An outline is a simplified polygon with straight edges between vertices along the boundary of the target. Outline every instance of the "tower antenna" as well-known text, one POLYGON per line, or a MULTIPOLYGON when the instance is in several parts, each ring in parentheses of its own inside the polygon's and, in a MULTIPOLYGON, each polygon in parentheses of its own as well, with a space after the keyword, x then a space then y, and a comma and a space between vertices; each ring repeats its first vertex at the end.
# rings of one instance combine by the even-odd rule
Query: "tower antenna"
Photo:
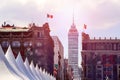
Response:
POLYGON ((73 26, 74 24, 74 7, 73 9, 73 26))

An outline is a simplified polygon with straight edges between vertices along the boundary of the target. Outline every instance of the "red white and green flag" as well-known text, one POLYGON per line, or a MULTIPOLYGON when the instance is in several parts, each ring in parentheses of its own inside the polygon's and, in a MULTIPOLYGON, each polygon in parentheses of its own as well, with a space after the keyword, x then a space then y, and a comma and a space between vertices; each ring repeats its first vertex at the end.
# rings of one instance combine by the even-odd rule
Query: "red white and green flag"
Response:
POLYGON ((85 25, 84 23, 84 29, 88 28, 87 27, 86 23, 85 25))
POLYGON ((52 20, 53 16, 54 15, 49 14, 47 14, 47 18, 51 18, 52 20))

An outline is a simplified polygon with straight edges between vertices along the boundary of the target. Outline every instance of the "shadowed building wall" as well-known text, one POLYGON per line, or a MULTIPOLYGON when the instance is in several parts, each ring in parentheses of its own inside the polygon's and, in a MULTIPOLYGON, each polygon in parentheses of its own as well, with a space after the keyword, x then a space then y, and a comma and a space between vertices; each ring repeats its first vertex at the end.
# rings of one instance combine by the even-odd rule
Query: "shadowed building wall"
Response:
POLYGON ((11 45, 13 52, 15 56, 15 58, 20 50, 23 59, 25 59, 25 57, 27 57, 30 63, 32 61, 35 63, 33 64, 38 64, 39 66, 40 67, 41 67, 50 73, 53 74, 54 57, 54 44, 52 39, 50 35, 50 31, 48 23, 43 24, 43 26, 42 27, 38 26, 37 27, 34 23, 29 25, 29 27, 17 27, 13 25, 12 26, 8 24, 4 23, 0 29, 0 42, 5 53, 9 45, 11 45))
POLYGON ((107 38, 101 39, 102 38, 97 39, 93 38, 95 39, 90 39, 89 35, 83 32, 82 35, 82 51, 81 53, 82 57, 82 61, 83 75, 82 80, 106 80, 108 78, 110 80, 120 80, 120 69, 119 71, 120 67, 119 65, 120 63, 120 39, 114 38, 116 39, 105 39, 107 38))

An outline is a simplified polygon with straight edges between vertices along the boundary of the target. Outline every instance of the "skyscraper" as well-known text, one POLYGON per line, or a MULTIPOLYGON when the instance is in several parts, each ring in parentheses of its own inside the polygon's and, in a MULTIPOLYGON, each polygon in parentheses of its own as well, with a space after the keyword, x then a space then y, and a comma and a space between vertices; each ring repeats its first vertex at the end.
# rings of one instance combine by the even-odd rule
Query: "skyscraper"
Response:
POLYGON ((68 37, 68 65, 72 67, 73 71, 73 75, 75 80, 77 80, 78 76, 79 78, 78 73, 78 35, 79 37, 78 32, 74 23, 74 17, 73 19, 73 25, 72 23, 70 30, 69 28, 68 37))

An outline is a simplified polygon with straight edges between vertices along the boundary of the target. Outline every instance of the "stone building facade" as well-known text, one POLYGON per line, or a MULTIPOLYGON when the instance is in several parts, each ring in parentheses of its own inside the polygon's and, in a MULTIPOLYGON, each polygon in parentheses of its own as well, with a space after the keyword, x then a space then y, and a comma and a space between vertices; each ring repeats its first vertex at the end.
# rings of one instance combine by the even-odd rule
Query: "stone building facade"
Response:
POLYGON ((52 36, 52 38, 54 42, 54 69, 57 70, 57 77, 56 75, 57 80, 64 80, 64 48, 61 42, 57 36, 52 36))
POLYGON ((109 38, 111 39, 105 39, 107 38, 101 39, 102 38, 97 39, 93 38, 95 39, 90 39, 89 34, 87 34, 83 32, 82 35, 82 53, 81 51, 82 59, 82 67, 83 69, 82 80, 120 80, 120 39, 114 38, 116 39, 109 38))
POLYGON ((4 23, 0 29, 0 43, 5 53, 9 45, 12 47, 12 50, 16 58, 16 55, 17 57, 19 51, 20 51, 23 59, 28 58, 29 62, 33 61, 35 65, 38 64, 38 66, 43 68, 44 69, 48 72, 52 74, 53 74, 54 57, 54 44, 52 39, 50 35, 50 31, 48 23, 43 24, 43 26, 42 27, 38 26, 37 27, 34 23, 29 25, 28 27, 17 27, 13 25, 12 26, 8 24, 4 23))

